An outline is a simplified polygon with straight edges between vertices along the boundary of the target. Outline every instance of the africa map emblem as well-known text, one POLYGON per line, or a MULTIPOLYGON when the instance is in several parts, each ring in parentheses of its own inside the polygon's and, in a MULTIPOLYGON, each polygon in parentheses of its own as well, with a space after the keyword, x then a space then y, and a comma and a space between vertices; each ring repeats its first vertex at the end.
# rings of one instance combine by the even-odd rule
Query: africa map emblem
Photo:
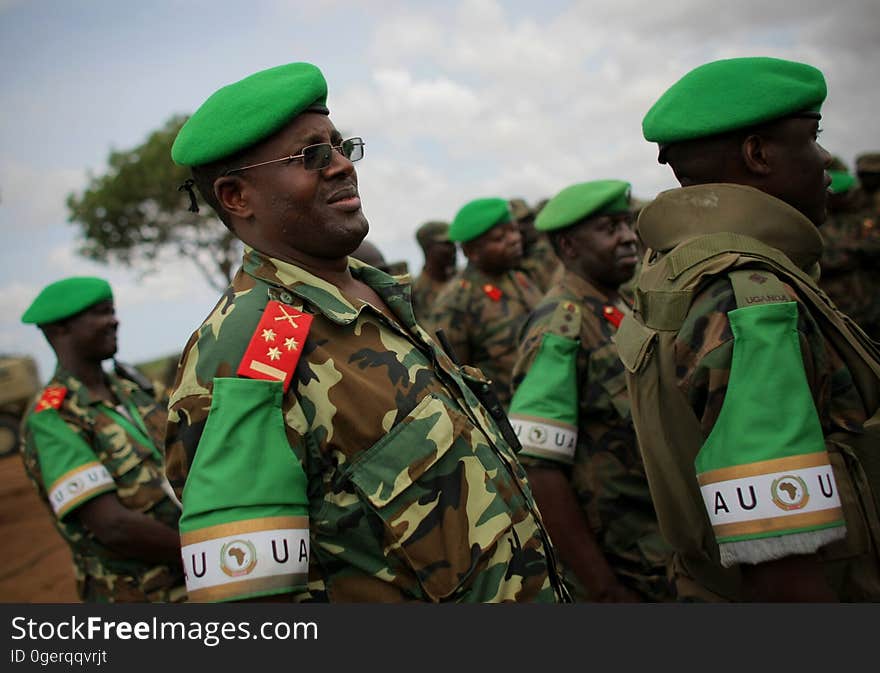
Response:
POLYGON ((771 496, 775 505, 781 509, 788 511, 800 509, 806 506, 809 499, 809 495, 806 484, 801 477, 794 475, 786 475, 773 480, 771 487, 771 496))
POLYGON ((257 562, 257 556, 255 546, 249 541, 240 539, 236 539, 228 542, 222 546, 220 554, 220 560, 221 568, 225 574, 231 577, 236 577, 246 575, 252 572, 257 562))
POLYGON ((542 445, 546 443, 548 436, 546 430, 539 426, 533 426, 529 429, 528 436, 528 441, 533 444, 542 445))

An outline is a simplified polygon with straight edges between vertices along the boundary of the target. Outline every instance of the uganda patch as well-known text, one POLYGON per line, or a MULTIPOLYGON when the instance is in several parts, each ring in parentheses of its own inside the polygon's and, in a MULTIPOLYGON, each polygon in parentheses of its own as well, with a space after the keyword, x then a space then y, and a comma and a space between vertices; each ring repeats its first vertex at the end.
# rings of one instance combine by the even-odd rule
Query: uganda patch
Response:
POLYGON ((49 386, 45 388, 42 395, 36 405, 35 410, 35 414, 50 408, 58 410, 61 406, 68 390, 65 386, 58 385, 56 386, 49 386))
POLYGON ((268 302, 265 309, 237 370, 238 375, 248 378, 281 381, 286 393, 299 359, 314 316, 295 310, 290 306, 274 300, 268 302))

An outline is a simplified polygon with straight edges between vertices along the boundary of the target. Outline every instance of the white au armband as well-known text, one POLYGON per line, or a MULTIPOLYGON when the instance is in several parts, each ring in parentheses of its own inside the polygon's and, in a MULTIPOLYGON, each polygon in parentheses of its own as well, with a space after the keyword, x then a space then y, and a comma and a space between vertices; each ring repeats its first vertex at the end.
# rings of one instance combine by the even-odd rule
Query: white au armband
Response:
POLYGON ((49 489, 49 499, 56 516, 60 519, 83 502, 100 493, 115 490, 115 483, 107 468, 101 463, 96 461, 79 467, 66 473, 57 479, 49 489))
POLYGON ((577 429, 570 425, 545 419, 520 415, 514 415, 509 418, 523 449, 522 453, 527 455, 571 463, 575 454, 577 441, 577 429))
POLYGON ((309 533, 307 517, 269 517, 212 526, 181 534, 181 550, 189 599, 194 602, 216 602, 294 590, 307 584, 309 559, 309 533))

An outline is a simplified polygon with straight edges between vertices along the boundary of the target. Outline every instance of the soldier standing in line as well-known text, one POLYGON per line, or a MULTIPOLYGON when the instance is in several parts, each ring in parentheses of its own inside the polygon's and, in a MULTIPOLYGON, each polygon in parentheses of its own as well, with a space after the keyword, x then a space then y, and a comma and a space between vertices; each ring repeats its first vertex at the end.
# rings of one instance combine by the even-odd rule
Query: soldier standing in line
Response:
POLYGON ((541 292, 524 273, 516 268, 522 257, 522 238, 505 200, 498 198, 482 198, 471 201, 460 209, 452 222, 449 233, 450 239, 459 242, 468 261, 467 265, 439 296, 426 323, 429 333, 442 328, 453 356, 462 363, 480 369, 491 382, 494 390, 504 407, 509 403, 511 374, 515 360, 520 331, 530 312, 541 298, 541 292))
POLYGON ((666 570, 670 551, 661 537, 630 414, 625 372, 612 339, 630 306, 618 288, 631 277, 638 261, 635 235, 632 229, 630 184, 620 180, 600 180, 569 186, 549 201, 536 220, 536 229, 546 233, 566 272, 544 297, 527 321, 513 376, 514 394, 509 414, 523 447, 519 455, 558 551, 573 595, 578 600, 607 602, 658 601, 672 598, 666 570))
POLYGON ((167 471, 174 487, 182 492, 181 542, 190 598, 196 601, 256 600, 355 602, 555 602, 567 597, 556 570, 555 555, 523 472, 496 416, 491 417, 469 387, 483 385, 453 363, 413 318, 408 282, 349 258, 368 232, 353 163, 364 156, 361 138, 343 139, 328 116, 326 81, 317 66, 294 62, 262 71, 215 91, 182 127, 171 150, 174 161, 192 168, 193 182, 221 219, 247 245, 241 270, 185 348, 171 400, 166 447, 167 471))
POLYGON ((840 158, 834 156, 828 171, 831 178, 828 202, 828 214, 820 230, 824 245, 821 261, 820 287, 841 311, 863 326, 862 312, 872 299, 867 295, 868 287, 859 249, 862 244, 862 219, 859 213, 860 200, 856 177, 851 174, 840 158))
POLYGON ((562 272, 560 261, 554 251, 545 233, 536 229, 535 220, 540 208, 531 209, 522 198, 515 198, 508 201, 512 216, 519 228, 523 243, 523 254, 518 268, 525 272, 542 293, 546 292, 558 279, 562 272))
POLYGON ((878 552, 880 473, 876 456, 880 415, 880 354, 865 334, 840 314, 816 284, 822 241, 817 229, 825 219, 830 156, 818 142, 820 111, 827 89, 822 72, 808 65, 770 57, 726 59, 702 65, 684 76, 660 97, 642 121, 645 139, 659 143, 659 160, 670 165, 682 187, 661 193, 639 216, 639 233, 648 251, 637 285, 633 317, 625 318, 615 340, 626 369, 633 417, 661 530, 673 549, 679 599, 775 602, 880 600, 878 552))
POLYGON ((111 288, 104 279, 73 276, 45 287, 21 318, 23 322, 38 325, 58 358, 57 368, 43 394, 24 418, 23 458, 26 472, 54 516, 55 526, 72 551, 78 593, 85 602, 178 602, 186 597, 177 528, 181 508, 166 479, 161 452, 167 415, 145 380, 138 382, 103 372, 102 362, 113 357, 117 350, 117 326, 111 288))
POLYGON ((430 221, 421 225, 416 232, 416 239, 424 255, 425 263, 421 273, 412 284, 412 302, 417 321, 424 322, 436 298, 455 274, 457 250, 455 243, 448 239, 449 224, 445 222, 430 221))
POLYGON ((864 280, 863 303, 852 317, 875 340, 880 341, 880 152, 862 153, 856 159, 856 174, 859 182, 855 196, 857 211, 860 220, 857 231, 858 242, 853 251, 859 261, 864 280))

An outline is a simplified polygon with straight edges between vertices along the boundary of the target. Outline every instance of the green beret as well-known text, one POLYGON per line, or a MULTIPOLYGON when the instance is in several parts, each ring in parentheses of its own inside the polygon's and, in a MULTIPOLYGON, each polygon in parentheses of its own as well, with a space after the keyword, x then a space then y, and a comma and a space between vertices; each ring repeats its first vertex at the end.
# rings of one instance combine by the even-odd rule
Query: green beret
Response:
POLYGON ((849 191, 854 185, 856 181, 855 177, 846 171, 830 170, 828 172, 831 178, 830 191, 835 194, 839 194, 849 191))
POLYGON ((702 65, 689 72, 667 90, 651 108, 643 119, 642 126, 645 139, 662 145, 709 136, 752 126, 804 112, 818 113, 827 93, 825 79, 821 72, 810 65, 768 57, 750 57, 721 60, 702 65))
POLYGON ((423 250, 427 248, 433 243, 442 243, 449 242, 449 223, 441 221, 430 221, 421 225, 416 232, 416 238, 418 243, 423 250))
POLYGON ((587 217, 624 212, 630 212, 630 183, 618 180, 596 180, 566 187, 550 200, 539 213, 535 222, 535 228, 540 231, 549 231, 567 227, 587 217))
POLYGON ((43 289, 20 318, 23 323, 40 325, 54 322, 74 315, 100 302, 113 299, 111 287, 107 281, 96 277, 70 277, 50 284, 43 289))
POLYGON ((182 127, 173 144, 171 153, 173 161, 179 165, 194 166, 213 162, 249 147, 279 131, 295 116, 308 110, 326 113, 327 84, 320 70, 313 64, 298 62, 263 70, 218 90, 207 99, 182 127))
POLYGON ((449 240, 457 242, 465 242, 475 239, 496 225, 511 221, 511 215, 507 200, 499 198, 480 198, 472 201, 463 206, 457 213, 449 229, 449 240))
POLYGON ((863 154, 857 157, 856 162, 856 171, 859 173, 880 173, 880 153, 871 152, 863 154))

